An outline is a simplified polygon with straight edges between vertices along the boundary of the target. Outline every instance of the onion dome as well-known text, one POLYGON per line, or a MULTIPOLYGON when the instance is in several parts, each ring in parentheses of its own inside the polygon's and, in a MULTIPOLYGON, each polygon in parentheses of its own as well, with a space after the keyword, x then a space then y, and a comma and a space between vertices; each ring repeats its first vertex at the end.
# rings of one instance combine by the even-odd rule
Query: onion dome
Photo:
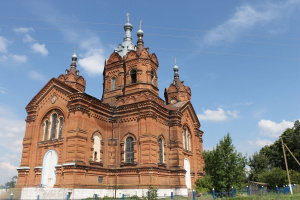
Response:
POLYGON ((124 39, 122 44, 119 44, 117 51, 120 56, 122 57, 128 53, 129 51, 134 50, 134 44, 132 43, 132 39, 131 32, 133 27, 131 23, 129 21, 129 13, 127 13, 127 22, 124 26, 124 28, 125 34, 124 39))

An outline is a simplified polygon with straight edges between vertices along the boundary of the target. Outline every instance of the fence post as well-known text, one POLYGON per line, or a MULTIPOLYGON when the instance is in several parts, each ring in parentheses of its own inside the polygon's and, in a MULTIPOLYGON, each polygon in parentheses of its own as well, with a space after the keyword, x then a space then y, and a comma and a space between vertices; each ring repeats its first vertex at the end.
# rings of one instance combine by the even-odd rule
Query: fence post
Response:
POLYGON ((95 196, 95 200, 97 200, 98 196, 97 194, 93 195, 95 196))
POLYGON ((7 192, 8 187, 6 183, 5 185, 6 191, 7 192))
POLYGON ((13 193, 11 193, 10 198, 10 200, 13 200, 13 193))
POLYGON ((148 200, 150 200, 150 191, 148 189, 148 200))
POLYGON ((279 197, 279 190, 277 185, 276 184, 276 189, 279 197))
POLYGON ((171 199, 173 200, 173 192, 171 192, 171 199))
POLYGON ((40 196, 38 192, 37 199, 38 200, 39 200, 40 196))
POLYGON ((232 186, 232 196, 234 199, 234 190, 232 186))
POLYGON ((125 196, 124 198, 124 194, 122 194, 122 200, 124 200, 125 196))
POLYGON ((215 191, 213 187, 213 199, 215 200, 215 191))
POLYGON ((264 187, 262 185, 262 196, 264 196, 264 187))
POLYGON ((195 190, 193 190, 193 200, 195 200, 195 190))
POLYGON ((248 185, 247 187, 247 193, 249 197, 250 195, 250 193, 248 185))
POLYGON ((67 193, 67 200, 69 200, 69 193, 67 193))

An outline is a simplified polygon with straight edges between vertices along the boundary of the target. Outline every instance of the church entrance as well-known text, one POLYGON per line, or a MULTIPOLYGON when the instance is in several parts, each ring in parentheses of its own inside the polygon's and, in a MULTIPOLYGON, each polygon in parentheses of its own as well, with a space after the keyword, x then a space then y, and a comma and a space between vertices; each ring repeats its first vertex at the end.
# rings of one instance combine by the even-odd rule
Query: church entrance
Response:
POLYGON ((56 181, 56 171, 55 167, 57 164, 57 160, 58 160, 56 151, 54 150, 50 150, 48 151, 47 151, 44 157, 43 164, 42 177, 41 186, 44 187, 52 188, 54 185, 56 181))
POLYGON ((191 187, 191 183, 190 168, 190 164, 188 158, 185 158, 184 161, 184 168, 186 171, 185 178, 185 182, 188 189, 192 188, 191 187))

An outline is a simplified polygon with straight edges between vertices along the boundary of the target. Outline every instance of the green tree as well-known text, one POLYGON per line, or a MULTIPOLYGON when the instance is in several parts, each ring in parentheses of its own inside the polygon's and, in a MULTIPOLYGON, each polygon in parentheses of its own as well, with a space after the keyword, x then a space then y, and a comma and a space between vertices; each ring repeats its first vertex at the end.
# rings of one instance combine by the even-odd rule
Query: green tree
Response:
POLYGON ((270 170, 271 170, 272 166, 270 161, 268 157, 262 152, 258 153, 256 152, 250 157, 249 158, 249 162, 248 164, 250 168, 251 169, 249 174, 248 179, 252 181, 258 181, 259 183, 259 174, 266 172, 270 170))
MULTIPOLYGON (((201 188, 201 186, 205 185, 208 187, 214 187, 215 191, 230 191, 231 187, 238 188, 243 187, 245 183, 244 182, 246 178, 245 166, 247 162, 247 158, 235 150, 235 148, 232 143, 232 141, 229 132, 219 143, 212 151, 203 151, 205 162, 205 166, 204 171, 205 169, 206 174, 210 176, 211 185, 203 182, 208 180, 205 179, 201 181, 196 182, 197 187, 201 188)), ((207 188, 211 190, 213 188, 207 188)))
MULTIPOLYGON (((277 139, 272 145, 263 147, 260 151, 260 155, 262 153, 268 157, 270 161, 270 164, 275 167, 278 167, 285 170, 286 168, 283 153, 281 138, 277 139)), ((300 159, 300 124, 299 120, 296 120, 293 128, 287 128, 284 132, 280 137, 282 137, 284 142, 292 152, 296 158, 300 159)), ((292 169, 298 171, 296 172, 300 172, 300 167, 289 152, 287 150, 286 152, 286 156, 289 169, 292 169)))

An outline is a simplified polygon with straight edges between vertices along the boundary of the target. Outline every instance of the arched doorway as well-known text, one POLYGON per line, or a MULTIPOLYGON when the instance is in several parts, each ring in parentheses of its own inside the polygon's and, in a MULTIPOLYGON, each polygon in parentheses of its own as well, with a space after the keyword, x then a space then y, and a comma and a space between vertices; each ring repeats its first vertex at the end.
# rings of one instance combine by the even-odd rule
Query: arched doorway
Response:
POLYGON ((184 161, 184 168, 186 171, 185 178, 185 182, 188 189, 192 188, 191 187, 191 183, 190 168, 190 164, 188 158, 185 158, 184 161))
POLYGON ((55 166, 57 165, 57 161, 58 159, 57 154, 55 150, 50 150, 46 152, 46 153, 43 160, 43 164, 42 177, 41 186, 44 187, 52 188, 54 185, 56 181, 56 171, 55 166))

